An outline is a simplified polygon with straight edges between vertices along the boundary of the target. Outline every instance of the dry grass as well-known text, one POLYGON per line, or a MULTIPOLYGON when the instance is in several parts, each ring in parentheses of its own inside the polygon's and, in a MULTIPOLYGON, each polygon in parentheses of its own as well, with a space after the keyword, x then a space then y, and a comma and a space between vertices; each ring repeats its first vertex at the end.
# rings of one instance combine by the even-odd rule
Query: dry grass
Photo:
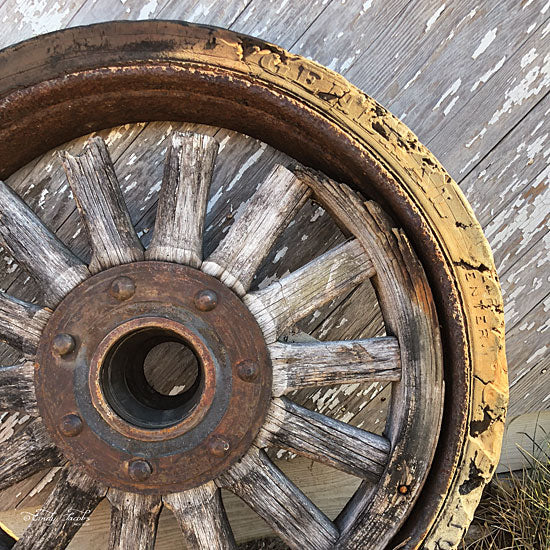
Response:
POLYGON ((530 453, 523 451, 529 460, 530 468, 522 471, 512 473, 504 478, 497 478, 487 487, 469 532, 463 544, 463 550, 550 550, 550 440, 546 441, 543 448, 539 446, 530 453))

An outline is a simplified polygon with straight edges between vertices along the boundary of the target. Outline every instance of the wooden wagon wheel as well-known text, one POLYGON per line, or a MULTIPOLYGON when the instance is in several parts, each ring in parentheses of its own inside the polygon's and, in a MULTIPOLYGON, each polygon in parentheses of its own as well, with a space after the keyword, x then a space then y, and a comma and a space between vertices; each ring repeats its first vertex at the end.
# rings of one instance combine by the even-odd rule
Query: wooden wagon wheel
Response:
POLYGON ((40 416, 1 450, 0 487, 6 487, 48 466, 64 463, 60 480, 44 507, 54 514, 52 522, 33 521, 13 548, 64 548, 80 525, 63 521, 66 508, 93 509, 106 495, 112 506, 110 548, 152 548, 162 504, 173 510, 189 548, 233 548, 235 544, 221 502, 220 487, 236 493, 294 549, 417 547, 452 548, 458 541, 497 459, 506 400, 502 339, 501 301, 490 256, 479 228, 451 180, 405 126, 332 72, 253 39, 207 28, 150 22, 102 25, 62 32, 47 38, 58 63, 53 69, 39 38, 2 54, 9 82, 1 80, 1 159, 4 177, 40 151, 89 130, 128 121, 178 118, 216 124, 258 135, 335 178, 307 169, 277 167, 259 188, 215 251, 202 258, 203 220, 217 147, 215 140, 196 134, 175 134, 167 157, 152 244, 144 251, 130 220, 107 149, 100 139, 92 139, 81 156, 64 155, 63 163, 94 252, 88 267, 64 246, 12 190, 0 185, 0 235, 9 252, 33 275, 45 293, 40 307, 2 294, 0 328, 3 338, 26 354, 28 362, 1 370, 0 406, 40 416), (277 338, 298 320, 369 277, 375 285, 386 325, 385 338, 344 342, 282 343, 277 338), (249 291, 253 276, 276 239, 308 198, 313 197, 336 221, 350 240, 264 289, 249 291), (295 405, 285 394, 299 388, 367 380, 393 381, 391 416, 382 437, 295 405), (330 521, 273 464, 262 449, 280 446, 360 477, 365 481, 335 523, 330 521), (182 395, 164 396, 149 386, 143 370, 144 358, 157 343, 184 342, 200 360, 199 376, 182 395), (396 224, 372 198, 390 210, 396 224))

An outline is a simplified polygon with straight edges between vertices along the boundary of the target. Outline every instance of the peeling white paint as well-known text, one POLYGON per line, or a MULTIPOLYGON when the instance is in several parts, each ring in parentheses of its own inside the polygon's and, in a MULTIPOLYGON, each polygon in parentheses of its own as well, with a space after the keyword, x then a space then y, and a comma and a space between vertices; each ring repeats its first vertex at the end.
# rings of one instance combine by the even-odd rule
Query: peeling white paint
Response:
POLYGON ((277 263, 285 256, 288 250, 288 248, 286 245, 279 250, 277 252, 273 259, 272 263, 276 264, 277 263))
POLYGON ((446 117, 458 100, 460 96, 456 95, 449 104, 444 110, 443 112, 446 117))
POLYGON ((538 53, 536 52, 536 48, 532 48, 529 52, 522 57, 520 64, 522 69, 533 62, 538 56, 538 53))
POLYGON ((475 156, 471 158, 465 166, 460 170, 460 174, 464 173, 469 167, 475 164, 480 157, 480 152, 478 152, 475 156))
POLYGON ((426 24, 425 33, 429 32, 431 28, 433 25, 441 15, 445 9, 447 4, 443 4, 428 20, 426 24))
POLYGON ((405 90, 409 88, 411 84, 413 84, 421 74, 422 70, 418 70, 416 74, 407 82, 403 88, 405 90))
POLYGON ((490 45, 495 39, 497 34, 497 29, 496 27, 493 29, 488 31, 485 35, 476 49, 472 55, 472 59, 477 59, 480 55, 484 53, 490 45))
POLYGON ((492 75, 494 75, 497 71, 501 69, 507 59, 504 55, 497 63, 494 67, 490 69, 485 73, 475 82, 470 91, 473 92, 482 84, 486 83, 492 75))
POLYGON ((461 84, 461 78, 458 78, 451 86, 441 97, 432 110, 434 111, 440 107, 443 102, 448 96, 453 95, 457 92, 461 84))

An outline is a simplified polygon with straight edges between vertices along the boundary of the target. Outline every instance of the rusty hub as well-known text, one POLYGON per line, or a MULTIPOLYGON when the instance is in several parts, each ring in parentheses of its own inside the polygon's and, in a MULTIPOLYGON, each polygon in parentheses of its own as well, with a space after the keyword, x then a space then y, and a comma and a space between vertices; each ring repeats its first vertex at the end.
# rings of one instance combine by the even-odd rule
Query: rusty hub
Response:
POLYGON ((155 493, 189 489, 214 478, 240 458, 250 446, 264 420, 271 390, 271 367, 261 331, 255 320, 239 298, 217 280, 197 270, 165 262, 140 262, 116 267, 95 275, 74 289, 55 310, 42 336, 37 359, 37 397, 41 414, 54 439, 69 459, 84 465, 91 475, 109 485, 128 490, 155 493), (199 364, 199 374, 191 386, 179 395, 162 395, 150 386, 144 374, 144 360, 153 348, 167 342, 179 342, 193 350, 199 364))

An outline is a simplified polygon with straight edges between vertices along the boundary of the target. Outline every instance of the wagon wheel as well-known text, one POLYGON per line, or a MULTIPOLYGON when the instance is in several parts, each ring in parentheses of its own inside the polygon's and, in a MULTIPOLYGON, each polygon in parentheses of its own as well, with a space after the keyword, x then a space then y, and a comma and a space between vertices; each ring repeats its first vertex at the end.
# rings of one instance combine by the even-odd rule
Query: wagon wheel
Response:
POLYGON ((258 135, 335 178, 307 169, 276 168, 265 180, 213 254, 202 259, 203 220, 217 144, 207 136, 175 134, 168 154, 152 243, 145 252, 131 224, 105 144, 99 138, 90 141, 81 157, 63 156, 64 167, 92 246, 93 258, 87 267, 64 246, 9 187, 0 185, 1 235, 6 247, 44 289, 44 305, 36 306, 2 294, 0 330, 4 339, 28 355, 28 362, 2 369, 1 407, 40 415, 1 451, 0 487, 6 487, 54 464, 64 463, 60 480, 44 507, 53 514, 52 522, 33 521, 14 548, 63 548, 80 525, 62 521, 67 507, 90 510, 106 495, 112 506, 110 548, 152 548, 162 504, 174 511, 188 548, 233 548, 234 542, 220 496, 220 487, 236 493, 294 549, 386 548, 392 539, 407 547, 457 544, 497 459, 506 400, 502 338, 501 302, 491 257, 479 228, 450 178, 410 132, 384 110, 329 71, 253 39, 207 28, 155 22, 104 25, 50 35, 59 64, 52 68, 39 37, 2 55, 9 81, 1 90, 1 156, 4 176, 46 148, 89 130, 126 121, 177 118, 217 124, 258 135), (350 342, 282 343, 277 338, 300 318, 370 277, 378 294, 388 337, 350 342), (309 196, 323 205, 350 239, 265 289, 250 291, 251 279, 277 238, 309 196), (393 381, 391 414, 382 437, 297 406, 285 394, 304 387, 351 383, 369 380, 393 381), (263 448, 283 447, 361 478, 364 482, 336 521, 332 522, 271 463, 263 448), (142 365, 150 349, 163 342, 184 342, 200 361, 199 375, 189 389, 176 396, 161 395, 148 384, 142 365), (372 199, 365 200, 358 191, 383 203, 404 228, 400 229, 372 199), (419 251, 428 277, 404 232, 419 251), (443 377, 450 380, 443 408, 443 377))

